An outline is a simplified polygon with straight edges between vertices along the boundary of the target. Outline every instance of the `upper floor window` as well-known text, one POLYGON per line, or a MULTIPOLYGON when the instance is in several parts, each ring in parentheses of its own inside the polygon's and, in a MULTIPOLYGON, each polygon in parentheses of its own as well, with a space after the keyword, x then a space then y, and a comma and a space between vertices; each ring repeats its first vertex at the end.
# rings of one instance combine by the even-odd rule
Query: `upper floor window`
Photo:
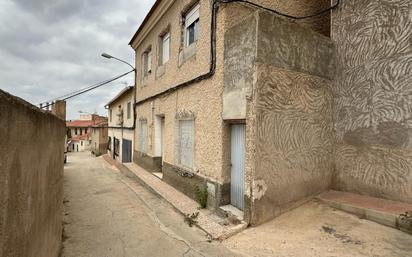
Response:
POLYGON ((131 117, 131 102, 128 102, 127 105, 127 119, 130 119, 131 117))
POLYGON ((109 121, 112 122, 112 109, 109 109, 109 121))
POLYGON ((185 15, 184 19, 185 23, 184 22, 185 36, 185 46, 189 46, 190 45, 198 40, 199 32, 199 14, 200 4, 198 3, 185 15))
POLYGON ((160 64, 162 65, 166 64, 169 60, 170 50, 170 33, 168 32, 161 36, 160 59, 160 64))
POLYGON ((152 69, 152 51, 150 47, 149 49, 144 52, 142 56, 142 69, 143 77, 146 77, 151 73, 152 69))
POLYGON ((76 127, 75 130, 75 135, 78 135, 78 131, 76 127))

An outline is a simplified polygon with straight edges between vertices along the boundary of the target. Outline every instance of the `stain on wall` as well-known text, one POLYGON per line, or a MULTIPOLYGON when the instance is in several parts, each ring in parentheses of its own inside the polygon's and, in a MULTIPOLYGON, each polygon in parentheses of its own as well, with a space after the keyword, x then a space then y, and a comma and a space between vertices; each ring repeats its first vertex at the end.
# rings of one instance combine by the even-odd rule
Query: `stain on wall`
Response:
POLYGON ((335 189, 353 192, 391 199, 412 202, 412 61, 412 2, 408 0, 345 0, 333 14, 332 19, 332 38, 336 45, 337 50, 338 70, 334 87, 335 102, 334 107, 335 126, 337 143, 336 150, 336 177, 333 185, 335 189))
POLYGON ((63 176, 64 145, 66 131, 65 122, 49 113, 43 112, 36 107, 16 97, 10 95, 0 90, 0 216, 0 256, 31 257, 57 257, 60 250, 62 226, 63 176))
POLYGON ((306 74, 279 68, 269 65, 259 65, 258 72, 258 78, 256 86, 256 104, 255 108, 256 122, 256 132, 255 139, 256 155, 252 196, 253 207, 251 224, 257 224, 267 221, 283 212, 296 202, 326 190, 331 185, 333 165, 333 147, 332 108, 333 100, 330 80, 306 74))
POLYGON ((224 83, 223 106, 223 119, 246 119, 246 96, 250 95, 255 78, 256 66, 255 68, 256 56, 256 45, 257 23, 254 12, 250 17, 241 22, 227 31, 225 35, 224 62, 225 67, 224 72, 224 83))

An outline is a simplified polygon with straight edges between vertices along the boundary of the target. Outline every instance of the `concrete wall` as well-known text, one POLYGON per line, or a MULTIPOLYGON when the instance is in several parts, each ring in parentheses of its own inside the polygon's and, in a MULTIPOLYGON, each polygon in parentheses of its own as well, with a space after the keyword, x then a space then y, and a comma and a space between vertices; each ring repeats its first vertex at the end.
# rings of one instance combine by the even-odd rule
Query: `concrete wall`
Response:
POLYGON ((329 38, 310 30, 299 24, 264 12, 256 12, 247 19, 232 28, 226 34, 225 56, 228 70, 225 70, 225 97, 227 92, 226 87, 243 87, 242 80, 254 91, 246 95, 247 150, 246 155, 246 199, 248 221, 253 225, 267 221, 305 200, 329 188, 332 180, 333 162, 333 144, 334 140, 332 114, 333 98, 331 86, 335 68, 332 42, 329 38), (247 67, 245 71, 243 65, 235 65, 247 60, 247 67))
POLYGON ((44 112, 24 101, 0 90, 0 216, 0 257, 58 257, 61 242, 62 222, 63 178, 63 170, 65 131, 65 122, 49 113, 44 112))
POLYGON ((332 38, 336 45, 337 49, 339 67, 334 88, 335 100, 334 115, 337 138, 336 161, 336 178, 334 182, 335 189, 353 192, 395 200, 412 202, 412 56, 412 3, 408 0, 399 0, 395 1, 387 0, 378 1, 372 0, 344 0, 341 4, 340 8, 333 13, 332 38))

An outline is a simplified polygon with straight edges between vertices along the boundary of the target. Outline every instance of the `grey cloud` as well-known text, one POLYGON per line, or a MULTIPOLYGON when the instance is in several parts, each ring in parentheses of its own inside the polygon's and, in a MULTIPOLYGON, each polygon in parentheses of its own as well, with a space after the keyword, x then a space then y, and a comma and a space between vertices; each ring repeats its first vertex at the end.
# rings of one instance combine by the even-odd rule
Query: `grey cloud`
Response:
MULTIPOLYGON (((103 52, 108 52, 134 64, 134 52, 127 44, 151 6, 154 0, 57 0, 6 0, 0 2, 0 57, 0 88, 36 104, 115 76, 129 70, 127 66, 112 60, 103 59, 99 56, 103 52)), ((133 84, 133 76, 129 75, 122 80, 68 101, 68 108, 69 118, 77 118, 79 110, 92 112, 96 109, 101 114, 105 112, 104 105, 124 87, 123 81, 129 84, 133 84)))

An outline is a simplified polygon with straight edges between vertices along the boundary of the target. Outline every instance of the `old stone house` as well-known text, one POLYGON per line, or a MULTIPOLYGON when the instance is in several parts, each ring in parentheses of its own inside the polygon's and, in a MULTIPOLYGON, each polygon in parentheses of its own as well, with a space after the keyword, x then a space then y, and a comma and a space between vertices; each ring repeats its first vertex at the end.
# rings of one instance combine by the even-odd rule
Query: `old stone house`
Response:
MULTIPOLYGON (((411 111, 410 84, 411 80, 410 35, 412 31, 410 12, 412 6, 406 1, 343 1, 333 11, 308 19, 298 20, 288 18, 249 4, 232 1, 221 2, 205 0, 157 0, 130 43, 136 53, 136 124, 134 162, 153 172, 162 172, 162 179, 195 199, 196 187, 207 186, 210 209, 230 204, 244 211, 245 221, 253 225, 264 222, 326 190, 335 189, 412 203, 411 111), (397 18, 389 18, 395 12, 397 18)), ((308 16, 331 7, 330 1, 275 1, 255 0, 255 4, 293 16, 308 16)))
POLYGON ((99 156, 106 153, 107 152, 108 142, 108 122, 107 120, 98 124, 92 125, 91 128, 91 137, 90 135, 91 142, 90 149, 93 154, 97 156, 99 156))
POLYGON ((109 121, 108 122, 108 154, 114 159, 122 163, 132 162, 133 158, 134 136, 134 114, 133 107, 134 95, 133 97, 134 88, 129 86, 120 91, 106 106, 108 110, 109 121))
POLYGON ((101 124, 102 123, 107 122, 107 118, 96 114, 81 114, 79 120, 70 120, 66 122, 67 132, 67 151, 72 152, 86 151, 91 149, 92 141, 92 135, 91 130, 93 125, 101 124))

